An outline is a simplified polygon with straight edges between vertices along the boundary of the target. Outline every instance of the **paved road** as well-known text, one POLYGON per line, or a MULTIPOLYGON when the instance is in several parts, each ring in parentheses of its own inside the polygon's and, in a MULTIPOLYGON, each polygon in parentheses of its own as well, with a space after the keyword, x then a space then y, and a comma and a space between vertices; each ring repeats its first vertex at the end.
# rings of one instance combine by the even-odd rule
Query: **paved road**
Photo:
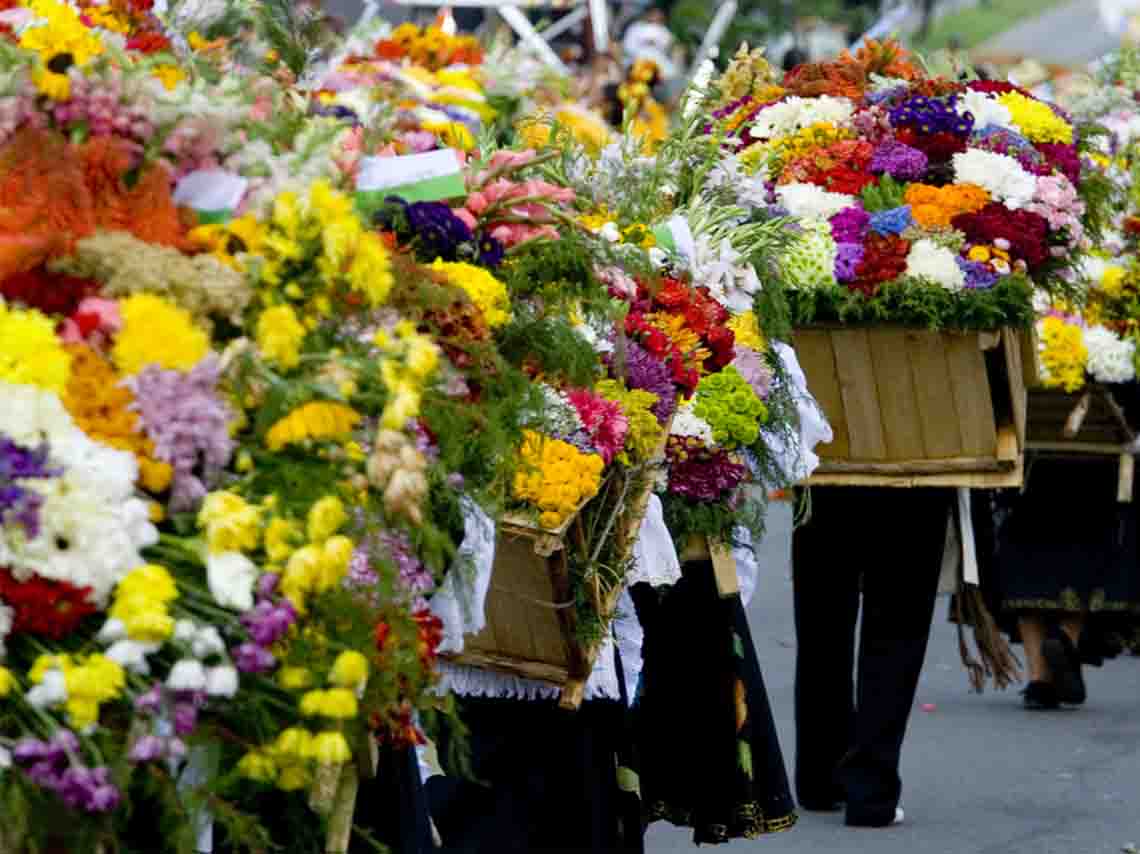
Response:
MULTIPOLYGON (((945 610, 941 606, 916 703, 936 705, 933 713, 915 709, 903 757, 904 801, 908 824, 886 830, 852 830, 844 828, 840 816, 806 814, 791 832, 750 842, 736 841, 722 851, 858 854, 1118 854, 1130 843, 1140 844, 1140 658, 1123 658, 1088 673, 1090 703, 1082 710, 1032 714, 1022 710, 1016 692, 971 695, 958 661, 955 630, 943 621, 945 610)), ((788 762, 792 762, 792 673, 795 655, 790 582, 788 578, 788 514, 782 509, 771 524, 766 570, 749 611, 763 673, 769 689, 788 762)), ((646 838, 649 854, 692 850, 691 837, 685 831, 657 823, 646 838)))
POLYGON ((1043 13, 1039 16, 1028 19, 978 48, 978 55, 1014 55, 1030 57, 1041 62, 1075 66, 1083 66, 1120 46, 1120 36, 1109 33, 1102 21, 1096 0, 1070 0, 1043 13))

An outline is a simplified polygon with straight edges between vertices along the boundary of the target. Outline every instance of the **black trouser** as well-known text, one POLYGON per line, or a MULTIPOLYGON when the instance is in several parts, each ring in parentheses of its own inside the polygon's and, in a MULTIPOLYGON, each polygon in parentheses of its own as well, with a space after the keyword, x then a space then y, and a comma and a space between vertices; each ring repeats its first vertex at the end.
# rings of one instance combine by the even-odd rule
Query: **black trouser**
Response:
POLYGON ((811 517, 792 539, 797 657, 795 694, 796 716, 796 785, 800 803, 808 807, 846 801, 848 823, 874 826, 890 824, 902 790, 898 771, 901 748, 927 646, 935 602, 952 492, 944 489, 904 488, 816 488, 811 491, 811 517), (853 678, 860 589, 863 600, 857 685, 853 678))

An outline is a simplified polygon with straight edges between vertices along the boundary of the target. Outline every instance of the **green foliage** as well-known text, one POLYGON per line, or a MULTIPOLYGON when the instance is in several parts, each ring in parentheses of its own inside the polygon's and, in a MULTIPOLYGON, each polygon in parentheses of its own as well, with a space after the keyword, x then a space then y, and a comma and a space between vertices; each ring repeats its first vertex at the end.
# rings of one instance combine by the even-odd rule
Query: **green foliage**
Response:
POLYGON ((861 194, 864 208, 869 213, 892 209, 902 206, 905 202, 905 184, 898 182, 888 174, 884 174, 877 184, 872 183, 865 186, 861 194))
POLYGON ((793 326, 842 324, 852 326, 890 324, 932 329, 991 330, 1006 326, 1024 329, 1034 322, 1031 284, 1023 277, 1010 275, 988 290, 952 292, 932 283, 904 279, 887 284, 871 298, 838 285, 808 290, 788 290, 793 326))
POLYGON ((591 386, 597 373, 597 357, 591 345, 577 333, 566 319, 561 317, 539 317, 516 310, 515 318, 498 333, 500 350, 506 359, 516 366, 528 365, 553 380, 562 380, 573 386, 591 386))
POLYGON ((323 17, 316 6, 310 6, 294 3, 289 0, 262 0, 258 5, 258 26, 260 34, 294 75, 300 76, 315 56, 324 34, 323 17))

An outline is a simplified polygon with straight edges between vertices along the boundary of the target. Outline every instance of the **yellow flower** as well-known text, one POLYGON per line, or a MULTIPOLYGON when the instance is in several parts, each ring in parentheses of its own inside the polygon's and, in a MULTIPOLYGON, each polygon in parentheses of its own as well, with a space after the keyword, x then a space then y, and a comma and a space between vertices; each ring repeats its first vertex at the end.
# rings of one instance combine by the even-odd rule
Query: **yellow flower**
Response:
POLYGON ((0 699, 6 698, 13 690, 18 688, 18 683, 11 671, 0 665, 0 699))
POLYGON ((1058 143, 1067 145, 1073 143, 1073 127, 1063 119, 1046 103, 1026 96, 1016 91, 1010 91, 999 96, 996 100, 1010 110, 1013 123, 1027 139, 1035 143, 1058 143))
POLYGON ((265 531, 265 551, 270 560, 276 562, 286 561, 299 543, 301 539, 301 532, 298 523, 279 517, 274 517, 270 522, 265 531))
POLYGON ((362 416, 348 405, 332 402, 310 402, 300 407, 273 425, 266 437, 266 446, 273 451, 277 451, 290 444, 311 440, 343 440, 349 438, 362 416))
POLYGON ((273 749, 276 754, 299 759, 307 759, 311 756, 313 736, 309 730, 299 727, 292 727, 280 732, 273 749))
POLYGON ((311 784, 312 780, 307 768, 301 764, 290 764, 281 768, 280 772, 277 777, 276 784, 279 790, 288 792, 297 791, 308 788, 311 784))
POLYGON ((322 592, 338 585, 348 572, 355 544, 348 538, 343 536, 335 536, 326 541, 321 549, 320 567, 315 586, 316 592, 322 592))
POLYGON ((313 752, 313 758, 322 765, 330 765, 339 764, 349 761, 351 754, 347 741, 342 733, 337 731, 319 733, 314 739, 313 752))
MULTIPOLYGON (((329 678, 332 683, 340 687, 355 689, 362 687, 367 680, 369 671, 368 660, 362 653, 354 650, 348 650, 341 653, 335 661, 329 678)), ((2 684, 2 677, 0 677, 0 691, 3 691, 2 684)))
POLYGON ((69 655, 40 654, 35 660, 28 676, 29 681, 33 684, 40 684, 48 671, 53 670, 58 670, 65 674, 74 666, 69 655))
POLYGON ((1124 268, 1117 265, 1107 265, 1103 272, 1099 288, 1105 295, 1111 298, 1118 298, 1122 295, 1125 282, 1127 276, 1127 272, 1124 268))
POLYGON ((357 244, 355 253, 347 273, 349 284, 352 289, 365 295, 372 306, 380 306, 385 302, 394 282, 387 250, 377 233, 366 232, 360 238, 357 244))
POLYGON ((767 348, 767 342, 760 328, 755 314, 751 310, 733 317, 728 321, 728 326, 735 334, 735 343, 759 352, 764 352, 767 348))
POLYGON ((55 73, 47 68, 36 68, 33 73, 33 82, 38 93, 53 101, 65 102, 71 98, 70 79, 68 75, 55 73))
POLYGON ((94 726, 98 723, 100 704, 96 701, 88 697, 69 697, 65 703, 65 710, 68 716, 70 726, 76 729, 81 730, 94 726))
POLYGON ((112 351, 112 356, 119 370, 126 375, 136 374, 148 365, 155 365, 161 368, 188 371, 210 352, 208 337, 204 331, 196 327, 189 312, 153 294, 140 293, 132 295, 119 302, 123 322, 112 351))
POLYGON ((283 579, 283 583, 304 592, 311 592, 316 588, 322 565, 322 555, 320 549, 314 545, 307 545, 293 552, 287 562, 283 579))
POLYGON ((1066 322, 1058 316, 1047 316, 1040 323, 1040 334, 1042 382, 1046 388, 1060 388, 1069 393, 1079 390, 1085 384, 1085 373, 1088 357, 1088 352, 1083 340, 1081 327, 1066 322))
POLYGON ((186 73, 176 65, 168 64, 154 66, 151 70, 152 75, 161 82, 166 90, 173 91, 177 86, 177 84, 186 78, 186 73))
POLYGON ((236 257, 243 254, 258 254, 263 241, 262 227, 255 216, 251 214, 245 214, 226 223, 201 225, 190 230, 188 237, 196 246, 209 251, 219 260, 234 269, 241 270, 245 268, 236 257))
POLYGON ((179 594, 176 584, 170 572, 159 564, 147 563, 133 570, 120 581, 116 589, 116 596, 131 597, 140 596, 156 603, 163 604, 176 600, 179 594))
POLYGON ((348 518, 341 500, 335 496, 326 496, 318 500, 310 509, 307 518, 307 531, 310 542, 322 542, 337 532, 344 524, 348 518))
POLYGON ((460 122, 427 121, 423 123, 423 129, 437 135, 446 146, 466 152, 473 150, 475 146, 475 138, 465 125, 460 122))
POLYGON ((54 322, 36 310, 9 309, 0 299, 0 381, 16 384, 32 385, 63 394, 70 375, 71 356, 56 339, 54 322))
POLYGON ((298 366, 300 359, 300 347, 306 334, 306 330, 297 317, 292 307, 288 305, 277 305, 263 312, 258 319, 256 334, 258 348, 265 359, 283 369, 288 370, 298 366))
POLYGON ((199 527, 205 529, 210 553, 217 554, 233 551, 250 551, 257 548, 261 534, 261 510, 233 492, 211 492, 204 501, 197 520, 199 527))
POLYGON ((283 667, 279 672, 278 680, 282 688, 286 690, 295 691, 305 690, 312 684, 313 680, 311 672, 306 668, 294 666, 283 667))
POLYGON ((358 713, 358 703, 354 692, 343 688, 334 688, 326 691, 316 690, 307 692, 301 699, 300 706, 301 714, 307 717, 326 717, 336 719, 350 719, 356 717, 358 713))
POLYGON ((278 772, 277 765, 269 755, 261 751, 248 751, 238 763, 237 768, 240 775, 256 782, 271 783, 277 778, 278 772))
POLYGON ((488 325, 493 328, 504 325, 511 319, 510 300, 505 285, 485 269, 461 262, 450 263, 437 259, 432 265, 432 270, 443 274, 449 282, 464 291, 475 306, 479 309, 488 325))

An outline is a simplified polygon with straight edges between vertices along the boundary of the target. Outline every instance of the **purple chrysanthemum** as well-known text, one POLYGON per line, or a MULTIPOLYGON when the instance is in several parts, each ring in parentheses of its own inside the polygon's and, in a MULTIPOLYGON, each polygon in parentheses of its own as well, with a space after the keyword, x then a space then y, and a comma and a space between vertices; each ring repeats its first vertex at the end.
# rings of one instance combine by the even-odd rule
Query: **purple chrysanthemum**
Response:
POLYGON ((838 211, 830 220, 832 237, 838 243, 861 243, 866 236, 871 217, 860 205, 853 205, 838 211))
POLYGON ((228 429, 233 415, 216 390, 220 373, 220 363, 216 356, 210 354, 187 373, 164 369, 151 365, 126 382, 137 398, 132 408, 140 414, 145 434, 154 443, 156 458, 170 464, 174 470, 170 506, 175 512, 193 509, 229 461, 235 446, 228 429))
POLYGON ((835 277, 840 282, 851 282, 857 277, 857 270, 864 257, 864 247, 858 243, 838 243, 835 267, 835 277))
POLYGON ((993 287, 1000 278, 999 274, 990 269, 988 265, 981 262, 972 261, 958 257, 957 262, 959 267, 965 275, 965 288, 973 290, 985 290, 993 287))
POLYGON ((873 152, 869 167, 871 172, 888 174, 894 178, 902 180, 917 180, 923 177, 928 169, 929 163, 927 155, 920 150, 899 142, 891 140, 880 144, 873 152))
POLYGON ((650 408, 660 424, 665 424, 676 409, 676 391, 669 368, 665 363, 657 359, 635 342, 629 341, 626 345, 626 383, 628 388, 645 390, 658 396, 657 402, 650 408))

